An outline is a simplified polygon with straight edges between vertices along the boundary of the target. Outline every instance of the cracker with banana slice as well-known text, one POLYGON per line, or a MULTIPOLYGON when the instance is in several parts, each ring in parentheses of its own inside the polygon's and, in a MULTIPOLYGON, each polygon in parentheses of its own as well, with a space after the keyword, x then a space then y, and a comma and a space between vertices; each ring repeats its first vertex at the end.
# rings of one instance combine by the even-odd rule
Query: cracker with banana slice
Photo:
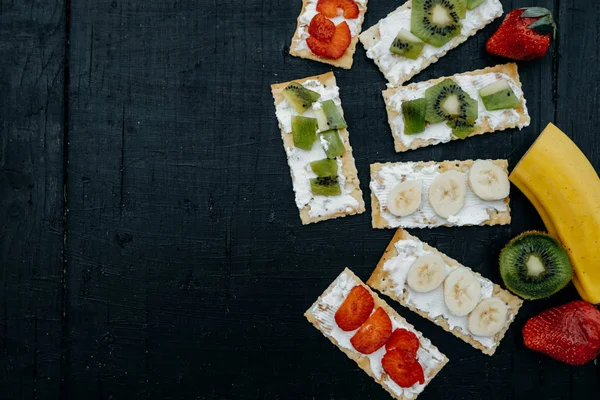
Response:
POLYGON ((394 228, 430 228, 442 226, 504 225, 511 222, 508 171, 508 160, 463 160, 465 161, 378 163, 371 165, 371 183, 372 226, 377 229, 394 228))
POLYGON ((394 398, 400 400, 415 400, 431 381, 448 362, 448 358, 442 353, 435 346, 366 285, 350 270, 346 268, 305 313, 307 320, 335 345, 351 359, 364 371, 378 383, 394 398), (344 331, 337 325, 336 313, 352 289, 356 286, 360 286, 367 290, 374 300, 373 311, 381 307, 389 317, 392 324, 392 329, 405 329, 413 333, 418 338, 419 342, 416 358, 423 370, 424 382, 415 384, 407 388, 402 388, 386 373, 382 364, 382 360, 386 353, 386 346, 382 345, 379 349, 370 354, 362 354, 353 347, 351 339, 361 328, 348 332, 344 331))
POLYGON ((493 355, 509 327, 514 320, 523 302, 521 299, 465 266, 403 230, 398 229, 367 283, 371 287, 397 301, 401 304, 434 323, 488 355, 493 355))

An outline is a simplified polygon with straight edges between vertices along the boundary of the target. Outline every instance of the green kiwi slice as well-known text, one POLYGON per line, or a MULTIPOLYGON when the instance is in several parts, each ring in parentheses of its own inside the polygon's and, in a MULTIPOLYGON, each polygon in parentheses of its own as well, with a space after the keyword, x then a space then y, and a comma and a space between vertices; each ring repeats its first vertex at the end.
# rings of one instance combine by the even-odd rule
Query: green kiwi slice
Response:
POLYGON ((282 93, 284 97, 297 112, 301 114, 311 107, 314 102, 320 98, 320 94, 314 91, 307 89, 299 83, 292 82, 284 89, 282 93))
POLYGON ((464 0, 413 0, 411 12, 411 32, 416 36, 425 42, 437 47, 442 46, 460 33, 463 25, 460 23, 462 6, 464 0))
POLYGON ((330 131, 321 132, 320 135, 321 144, 328 158, 334 158, 343 155, 345 152, 345 147, 343 142, 337 130, 328 130, 330 131))
POLYGON ((310 180, 311 188, 313 195, 331 196, 336 196, 341 194, 341 189, 337 177, 333 177, 323 177, 313 178, 310 180))
POLYGON ((317 129, 317 120, 313 118, 309 118, 300 116, 292 116, 291 124, 292 126, 292 131, 294 146, 304 150, 311 150, 311 149, 317 137, 316 133, 317 129))
POLYGON ((478 114, 478 102, 470 97, 456 82, 449 78, 426 90, 425 95, 427 103, 426 120, 431 123, 437 123, 462 118, 469 124, 473 124, 477 120, 478 114))
POLYGON ((476 125, 473 123, 469 123, 466 119, 462 118, 457 118, 446 122, 447 126, 452 129, 452 134, 460 139, 464 139, 471 135, 475 131, 476 125))
POLYGON ((327 100, 321 103, 321 108, 315 111, 319 126, 319 130, 324 131, 332 129, 342 129, 348 127, 338 107, 333 100, 327 100))
POLYGON ((466 17, 466 13, 468 6, 468 0, 455 0, 455 2, 457 13, 460 19, 464 19, 466 17))
POLYGON ((479 93, 486 109, 490 111, 513 108, 518 107, 521 103, 514 93, 509 84, 506 80, 499 80, 481 89, 479 93))
POLYGON ((318 177, 337 176, 338 171, 338 167, 337 163, 335 159, 326 158, 321 160, 315 161, 310 163, 311 168, 318 177))
POLYGON ((500 272, 506 286, 514 293, 523 298, 532 300, 545 298, 557 292, 567 285, 572 278, 573 272, 571 263, 568 254, 558 241, 550 235, 539 232, 525 232, 509 242, 500 254, 500 272))
POLYGON ((485 0, 467 0, 467 6, 468 10, 472 10, 482 4, 485 0))
POLYGON ((425 130, 426 124, 425 116, 427 108, 427 102, 425 98, 417 99, 403 102, 401 105, 404 122, 404 134, 409 135, 417 134, 422 132, 425 130))
POLYGON ((395 54, 411 59, 417 59, 421 53, 425 43, 406 29, 402 28, 397 35, 390 47, 390 51, 395 54))

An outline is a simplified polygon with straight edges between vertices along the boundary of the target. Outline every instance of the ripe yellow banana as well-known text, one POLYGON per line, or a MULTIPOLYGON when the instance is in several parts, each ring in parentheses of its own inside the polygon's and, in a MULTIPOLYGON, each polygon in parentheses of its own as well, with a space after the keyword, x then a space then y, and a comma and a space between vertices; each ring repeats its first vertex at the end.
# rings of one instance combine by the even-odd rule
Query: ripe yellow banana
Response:
POLYGON ((514 169, 509 178, 528 198, 538 211, 549 232, 560 240, 569 254, 575 273, 573 280, 576 288, 583 299, 594 304, 600 303, 600 178, 584 154, 566 135, 553 124, 549 124, 514 169))

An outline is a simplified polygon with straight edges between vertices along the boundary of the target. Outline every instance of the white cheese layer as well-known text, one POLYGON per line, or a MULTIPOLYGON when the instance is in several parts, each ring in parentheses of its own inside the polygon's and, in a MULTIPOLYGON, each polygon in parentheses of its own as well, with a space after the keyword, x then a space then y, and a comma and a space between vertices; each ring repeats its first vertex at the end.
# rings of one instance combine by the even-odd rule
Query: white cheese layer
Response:
POLYGON ((410 31, 411 25, 411 9, 409 8, 392 13, 378 23, 380 38, 378 42, 367 51, 367 56, 377 62, 384 75, 389 82, 388 86, 398 86, 427 67, 432 59, 436 59, 449 50, 457 46, 461 40, 472 35, 479 30, 501 15, 503 11, 502 6, 499 0, 485 0, 481 5, 472 10, 467 10, 466 17, 461 22, 463 26, 460 34, 452 39, 441 47, 435 47, 426 43, 418 59, 413 60, 391 53, 390 47, 402 27, 410 31))
MULTIPOLYGON (((425 384, 417 383, 409 388, 402 388, 392 380, 384 373, 381 361, 385 353, 385 346, 370 355, 362 355, 369 358, 371 370, 377 379, 382 379, 384 384, 397 395, 412 399, 422 392, 431 379, 430 376, 433 370, 437 369, 444 360, 444 356, 431 343, 429 339, 423 337, 421 333, 408 326, 405 322, 389 314, 393 329, 402 328, 412 331, 419 338, 420 347, 417 353, 417 358, 423 369, 425 377, 425 384)), ((336 312, 352 288, 357 285, 353 277, 345 272, 338 276, 334 284, 333 289, 309 310, 319 322, 320 327, 326 335, 333 337, 342 348, 358 353, 353 347, 350 340, 357 331, 345 332, 338 327, 334 317, 336 312)))
MULTIPOLYGON (((530 124, 518 124, 522 116, 514 109, 509 109, 490 111, 486 109, 479 94, 479 90, 499 80, 503 80, 507 82, 517 98, 522 99, 525 114, 528 113, 523 92, 520 86, 509 76, 503 73, 487 73, 479 75, 458 75, 452 78, 470 97, 478 101, 478 118, 475 125, 480 125, 485 121, 494 131, 502 126, 516 126, 520 129, 530 124)), ((404 119, 401 106, 403 102, 425 97, 426 90, 435 85, 428 82, 420 82, 410 88, 401 87, 388 99, 387 106, 395 110, 399 115, 390 122, 393 135, 399 139, 408 147, 417 139, 431 141, 431 144, 445 143, 450 141, 452 137, 452 131, 445 122, 428 125, 422 133, 411 135, 404 135, 404 119)))
MULTIPOLYGON (((396 241, 395 246, 398 255, 386 261, 383 268, 389 275, 393 283, 393 289, 397 297, 402 298, 407 293, 406 301, 413 307, 426 313, 433 319, 442 316, 447 322, 451 330, 457 328, 461 333, 468 335, 487 348, 492 349, 498 344, 493 337, 476 336, 469 333, 467 321, 469 316, 456 316, 451 313, 445 304, 443 290, 443 285, 429 292, 421 293, 413 291, 406 282, 408 272, 412 265, 418 257, 433 253, 424 249, 423 242, 413 239, 396 241)), ((481 299, 492 297, 494 284, 487 279, 475 275, 481 286, 481 299)), ((446 276, 459 267, 445 264, 446 276)), ((511 323, 511 319, 506 320, 505 325, 511 323)))
MULTIPOLYGON (((359 206, 358 202, 345 187, 345 177, 342 172, 342 161, 339 157, 335 158, 338 165, 338 180, 342 193, 338 196, 316 196, 312 194, 310 179, 318 177, 312 170, 309 164, 314 161, 321 160, 327 157, 322 147, 321 141, 317 140, 310 151, 303 150, 295 147, 286 147, 286 152, 293 182, 296 205, 300 210, 310 204, 309 216, 314 218, 334 214, 340 212, 356 210, 359 206)), ((301 116, 315 118, 315 110, 320 108, 320 102, 327 100, 333 100, 335 104, 340 105, 339 90, 338 86, 326 87, 317 80, 309 80, 302 84, 305 88, 318 92, 321 96, 318 101, 313 104, 312 109, 304 112, 301 116)), ((276 107, 276 115, 285 135, 291 135, 291 120, 293 115, 299 115, 287 101, 283 100, 276 107)))
MULTIPOLYGON (((485 201, 476 196, 467 185, 465 203, 461 210, 456 214, 446 219, 437 215, 431 206, 428 199, 428 190, 430 185, 440 173, 437 164, 425 167, 420 167, 414 162, 385 164, 370 183, 370 188, 374 196, 376 196, 380 204, 380 215, 391 227, 416 228, 428 228, 445 225, 456 226, 479 225, 490 218, 488 211, 506 212, 508 207, 503 200, 493 201, 485 201), (390 191, 403 180, 415 180, 421 183, 422 200, 420 208, 413 214, 402 217, 395 216, 387 210, 387 202, 390 191)), ((465 180, 468 178, 465 172, 465 180)))

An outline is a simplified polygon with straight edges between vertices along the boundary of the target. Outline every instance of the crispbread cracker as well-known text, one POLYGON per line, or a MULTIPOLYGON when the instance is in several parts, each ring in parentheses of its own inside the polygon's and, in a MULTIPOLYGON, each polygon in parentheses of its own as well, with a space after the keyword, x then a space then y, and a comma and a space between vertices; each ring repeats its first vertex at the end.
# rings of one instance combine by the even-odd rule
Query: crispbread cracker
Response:
MULTIPOLYGON (((367 282, 368 285, 400 303, 416 313, 440 326, 445 330, 451 333, 488 355, 493 355, 517 313, 523 302, 520 298, 503 289, 498 285, 494 284, 493 297, 501 298, 508 306, 508 322, 504 328, 493 337, 495 344, 493 348, 486 347, 469 335, 464 334, 458 327, 451 329, 446 319, 441 315, 436 318, 432 318, 425 312, 416 308, 407 301, 408 291, 405 289, 401 298, 397 295, 394 289, 394 282, 389 276, 388 271, 384 270, 385 263, 398 255, 395 246, 396 242, 409 239, 421 241, 402 229, 398 229, 392 240, 387 247, 383 255, 376 268, 367 282)), ((441 256, 447 265, 465 267, 457 261, 440 252, 426 243, 422 242, 425 250, 441 256)), ((465 266, 476 275, 486 279, 476 272, 465 266)))
MULTIPOLYGON (((358 18, 359 22, 359 28, 357 34, 353 37, 349 46, 344 54, 341 58, 334 60, 320 57, 311 52, 310 49, 299 49, 298 43, 297 43, 300 38, 300 30, 302 23, 300 20, 300 16, 304 13, 308 5, 312 2, 316 2, 318 0, 303 0, 303 6, 297 20, 297 27, 291 43, 289 54, 298 57, 312 60, 328 64, 345 69, 350 69, 353 63, 353 57, 361 28, 367 8, 367 1, 365 1, 364 6, 357 3, 359 10, 359 14, 358 18)), ((305 29, 309 29, 307 25, 305 29)))
MULTIPOLYGON (((346 151, 340 158, 342 161, 342 173, 346 179, 344 187, 359 203, 359 208, 348 211, 340 212, 318 217, 309 217, 310 204, 300 210, 300 217, 303 225, 350 215, 359 214, 365 212, 365 205, 360 187, 360 183, 349 139, 349 134, 346 128, 338 131, 345 145, 346 151)), ((291 82, 302 83, 309 80, 317 80, 325 86, 336 86, 336 81, 333 72, 329 72, 324 74, 272 85, 271 88, 274 99, 275 107, 284 100, 282 92, 291 82)), ((293 147, 293 138, 291 134, 286 133, 283 126, 279 124, 282 139, 284 144, 284 148, 293 147)))
MULTIPOLYGON (((316 308, 323 310, 322 299, 334 289, 337 278, 304 314, 308 321, 351 359, 355 361, 359 366, 362 369, 386 390, 394 398, 400 400, 415 400, 417 396, 411 398, 396 395, 386 384, 383 380, 376 377, 370 366, 370 361, 368 357, 356 351, 342 347, 334 337, 328 334, 327 329, 321 321, 313 315, 312 310, 316 308)), ((366 285, 350 270, 347 268, 339 275, 347 274, 353 281, 367 289, 374 299, 374 309, 381 306, 389 316, 400 321, 413 331, 420 333, 394 310, 373 291, 366 285)), ((441 356, 443 357, 438 366, 425 375, 425 385, 427 385, 447 363, 448 359, 444 354, 440 352, 441 356)), ((429 345, 434 349, 440 351, 432 344, 429 345)), ((419 340, 428 340, 423 337, 419 340)), ((331 310, 332 314, 335 311, 331 310)))
MULTIPOLYGON (((390 104, 390 99, 398 90, 409 90, 416 87, 417 83, 413 83, 406 86, 388 89, 382 92, 386 106, 388 117, 388 122, 391 128, 396 152, 402 152, 436 144, 434 139, 425 140, 421 139, 416 139, 411 142, 410 146, 406 146, 400 138, 403 133, 397 132, 393 120, 400 115, 399 110, 394 109, 390 104)), ((520 119, 514 123, 504 123, 493 129, 486 118, 482 119, 481 123, 478 123, 474 132, 468 135, 468 137, 494 132, 501 131, 512 128, 528 126, 530 122, 530 117, 527 110, 525 97, 522 96, 520 105, 514 109, 520 114, 520 119)), ((480 75, 490 73, 501 73, 505 74, 514 80, 517 85, 522 88, 516 63, 508 63, 478 70, 454 75, 450 78, 458 76, 469 76, 480 75)), ((432 84, 436 84, 448 78, 448 76, 426 81, 432 84)), ((460 139, 452 134, 451 140, 455 140, 460 139)))
MULTIPOLYGON (((465 172, 472 166, 475 160, 465 160, 463 161, 450 161, 436 162, 432 161, 426 162, 422 161, 414 163, 416 167, 425 167, 433 165, 438 165, 441 173, 447 170, 457 170, 465 172)), ((386 219, 381 216, 381 206, 379 200, 371 190, 372 226, 377 229, 385 229, 396 228, 395 226, 391 226, 386 219)), ((510 196, 503 200, 507 206, 507 212, 501 212, 487 210, 490 218, 479 225, 505 225, 510 224, 511 220, 510 211, 510 196)), ((378 173, 385 165, 401 164, 403 163, 376 163, 370 165, 371 177, 371 181, 375 180, 378 173)), ((502 168, 508 173, 508 164, 507 160, 488 160, 502 168)), ((450 227, 455 225, 445 224, 447 225, 433 225, 430 227, 445 226, 450 227)))
MULTIPOLYGON (((474 35, 485 26, 502 15, 502 7, 500 11, 479 28, 472 31, 468 36, 460 35, 452 39, 454 43, 447 50, 439 54, 426 59, 421 68, 410 71, 410 72, 400 76, 397 80, 394 78, 387 75, 385 70, 380 64, 378 59, 372 59, 389 82, 388 86, 398 86, 409 80, 432 64, 436 62, 449 51, 457 47, 464 42, 470 37, 474 35)), ((367 51, 375 45, 380 39, 379 22, 363 32, 359 37, 361 42, 367 51)), ((408 9, 412 8, 412 1, 409 0, 395 10, 388 14, 385 18, 408 9)))

